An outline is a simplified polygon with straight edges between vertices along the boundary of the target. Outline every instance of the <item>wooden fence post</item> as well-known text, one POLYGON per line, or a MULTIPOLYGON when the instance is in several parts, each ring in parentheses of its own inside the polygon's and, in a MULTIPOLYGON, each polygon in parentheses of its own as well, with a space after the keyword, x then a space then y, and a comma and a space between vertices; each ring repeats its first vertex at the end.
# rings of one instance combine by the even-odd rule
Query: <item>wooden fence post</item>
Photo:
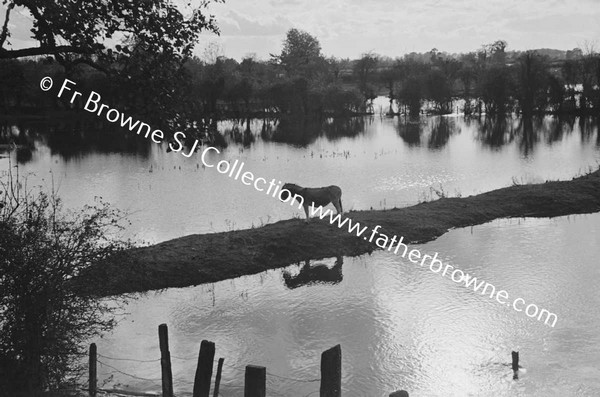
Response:
POLYGON ((163 397, 173 397, 173 389, 172 372, 169 348, 168 339, 168 328, 166 324, 159 324, 159 343, 161 354, 161 371, 162 381, 163 397))
POLYGON ((91 343, 89 350, 89 397, 96 397, 97 393, 97 347, 95 343, 91 343))
POLYGON ((248 365, 246 367, 245 376, 244 397, 266 397, 266 368, 258 366, 248 365))
POLYGON ((409 397, 409 393, 403 390, 399 390, 399 391, 394 392, 389 395, 389 397, 409 397))
POLYGON ((341 397, 341 376, 342 356, 341 347, 339 344, 321 354, 321 374, 320 397, 341 397))
POLYGON ((210 397, 210 389, 212 376, 213 364, 215 352, 215 343, 206 340, 202 340, 198 358, 198 363, 195 378, 193 392, 193 397, 210 397))
POLYGON ((519 352, 512 351, 511 356, 512 354, 512 370, 516 372, 519 368, 519 352))
POLYGON ((216 375, 214 393, 213 397, 218 397, 219 395, 220 384, 221 378, 222 369, 224 361, 224 358, 219 358, 217 371, 216 375))

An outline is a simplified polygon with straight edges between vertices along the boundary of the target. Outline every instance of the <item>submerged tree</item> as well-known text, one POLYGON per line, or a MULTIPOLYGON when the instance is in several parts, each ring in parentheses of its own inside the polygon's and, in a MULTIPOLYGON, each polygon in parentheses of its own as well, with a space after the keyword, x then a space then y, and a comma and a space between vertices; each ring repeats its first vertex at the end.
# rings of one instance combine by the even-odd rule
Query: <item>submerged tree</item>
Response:
POLYGON ((480 77, 478 89, 480 96, 484 103, 488 114, 495 115, 502 115, 510 111, 512 103, 511 98, 511 93, 513 89, 513 80, 510 71, 506 65, 497 64, 483 70, 480 77))
POLYGON ((402 67, 396 62, 390 65, 384 69, 380 72, 379 77, 381 81, 385 86, 388 92, 389 107, 388 114, 392 115, 394 112, 393 106, 394 100, 398 99, 398 94, 396 90, 398 81, 401 81, 404 76, 404 71, 402 67))
POLYGON ((424 95, 422 87, 423 86, 421 77, 416 75, 411 75, 405 82, 400 91, 399 97, 402 103, 408 106, 409 114, 414 117, 420 115, 424 95))
POLYGON ((452 78, 440 68, 436 67, 431 69, 427 75, 426 74, 425 86, 427 94, 429 100, 433 102, 436 111, 443 114, 449 113, 453 110, 451 109, 453 84, 452 78))
POLYGON ((371 83, 379 61, 379 56, 371 52, 363 54, 354 64, 353 70, 358 82, 359 88, 367 101, 373 100, 376 96, 376 92, 375 88, 371 83))
POLYGON ((472 52, 467 54, 462 55, 460 59, 460 67, 457 73, 458 79, 462 85, 462 97, 464 100, 463 110, 466 115, 470 115, 473 111, 472 104, 471 102, 473 98, 475 85, 477 80, 477 58, 475 53, 472 52))
MULTIPOLYGON (((60 200, 53 194, 47 194, 40 190, 28 189, 24 181, 10 175, 1 181, 0 202, 0 331, 0 389, 12 396, 36 396, 45 390, 58 388, 65 385, 66 377, 78 369, 77 358, 84 352, 81 343, 103 331, 110 329, 115 323, 114 314, 123 298, 113 298, 109 303, 83 290, 75 281, 79 275, 93 264, 129 247, 129 243, 118 238, 123 219, 121 214, 99 200, 95 205, 86 207, 78 213, 67 213, 62 210, 60 200)), ((102 280, 97 280, 96 291, 103 285, 102 280)))
POLYGON ((529 51, 521 55, 518 59, 518 65, 516 91, 520 110, 524 116, 530 116, 534 112, 544 111, 548 104, 549 78, 547 60, 535 52, 529 51))
POLYGON ((580 102, 580 108, 583 112, 593 108, 596 114, 600 114, 600 54, 595 49, 593 45, 587 44, 584 57, 581 60, 581 75, 580 73, 582 88, 580 102))

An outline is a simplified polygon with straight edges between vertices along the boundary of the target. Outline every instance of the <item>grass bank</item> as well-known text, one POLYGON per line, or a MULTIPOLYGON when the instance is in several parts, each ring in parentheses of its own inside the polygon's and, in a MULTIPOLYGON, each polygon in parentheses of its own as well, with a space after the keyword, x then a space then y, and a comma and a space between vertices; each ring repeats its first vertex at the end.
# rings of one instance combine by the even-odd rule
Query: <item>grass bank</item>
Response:
MULTIPOLYGON (((218 233, 186 236, 147 247, 133 249, 115 258, 109 263, 97 264, 84 276, 95 291, 105 295, 193 285, 218 281, 281 267, 300 261, 338 256, 354 256, 375 251, 376 246, 324 220, 314 220, 306 225, 301 218, 281 221, 258 228, 218 233)), ((525 217, 550 217, 573 214, 600 212, 600 169, 592 173, 566 181, 552 181, 540 184, 516 185, 465 198, 443 198, 405 208, 386 210, 354 211, 346 214, 352 221, 371 227, 380 225, 384 234, 403 236, 406 243, 421 243, 435 239, 450 229, 485 223, 498 218, 525 217)))

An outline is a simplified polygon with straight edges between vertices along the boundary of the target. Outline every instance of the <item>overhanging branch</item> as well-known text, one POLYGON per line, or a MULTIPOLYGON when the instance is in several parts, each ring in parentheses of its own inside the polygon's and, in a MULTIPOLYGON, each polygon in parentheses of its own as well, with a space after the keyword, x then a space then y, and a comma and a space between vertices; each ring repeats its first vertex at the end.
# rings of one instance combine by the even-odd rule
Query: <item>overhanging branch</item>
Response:
POLYGON ((29 56, 44 55, 54 55, 62 53, 67 53, 90 54, 93 52, 89 49, 87 49, 71 46, 56 46, 52 47, 48 46, 42 47, 37 47, 15 50, 8 50, 0 49, 0 59, 12 59, 29 56))

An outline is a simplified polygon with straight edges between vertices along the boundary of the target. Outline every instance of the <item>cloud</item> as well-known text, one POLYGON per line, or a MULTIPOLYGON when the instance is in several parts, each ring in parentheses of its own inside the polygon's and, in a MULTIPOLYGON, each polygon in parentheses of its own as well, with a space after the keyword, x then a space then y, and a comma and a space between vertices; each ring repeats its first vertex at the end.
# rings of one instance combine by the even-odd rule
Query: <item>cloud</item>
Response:
POLYGON ((230 11, 225 17, 218 21, 218 24, 222 35, 227 36, 272 36, 285 34, 291 23, 287 19, 269 20, 264 20, 264 18, 256 18, 254 19, 246 17, 234 11, 230 11))

